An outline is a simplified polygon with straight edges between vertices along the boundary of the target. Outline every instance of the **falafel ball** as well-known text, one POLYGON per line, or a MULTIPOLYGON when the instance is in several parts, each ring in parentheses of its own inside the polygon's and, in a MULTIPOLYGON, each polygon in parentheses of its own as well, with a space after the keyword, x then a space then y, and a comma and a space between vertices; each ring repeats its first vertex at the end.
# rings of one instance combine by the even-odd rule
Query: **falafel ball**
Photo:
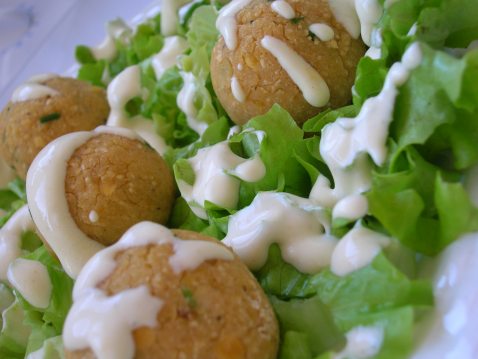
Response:
POLYGON ((0 114, 0 156, 14 169, 21 178, 25 179, 29 167, 36 156, 48 143, 57 138, 68 133, 80 131, 88 131, 105 124, 110 110, 106 97, 106 91, 102 88, 94 86, 81 80, 57 77, 47 80, 43 84, 59 92, 59 94, 15 103, 9 102, 0 114))
POLYGON ((124 233, 135 224, 144 221, 151 221, 157 223, 164 224, 168 221, 175 197, 175 189, 173 176, 170 168, 158 152, 137 140, 133 140, 119 135, 109 134, 100 134, 87 142, 76 150, 68 162, 65 181, 65 191, 70 213, 78 227, 89 237, 107 246, 117 242, 124 233))
MULTIPOLYGON (((169 257, 174 253, 172 244, 164 244, 155 246, 133 247, 119 253, 115 258, 117 265, 114 270, 98 287, 111 296, 124 290, 146 285, 152 294, 165 302, 157 317, 158 325, 154 328, 144 327, 137 329, 133 332, 136 349, 134 358, 153 359, 197 358, 202 359, 274 359, 277 355, 279 340, 278 324, 271 306, 257 281, 240 259, 235 254, 233 262, 217 259, 204 261, 197 269, 175 274, 169 263, 169 257)), ((199 240, 215 242, 223 245, 215 239, 195 232, 180 230, 171 230, 178 238, 185 240, 199 240)), ((90 349, 69 352, 65 347, 65 358, 70 359, 91 359, 96 358, 90 349)))
POLYGON ((295 18, 291 20, 284 18, 272 9, 273 2, 265 0, 254 0, 236 14, 238 43, 236 48, 232 51, 227 47, 222 36, 215 45, 211 60, 211 77, 214 89, 222 105, 235 123, 242 125, 253 117, 267 113, 275 103, 286 109, 300 126, 306 121, 328 108, 337 109, 349 103, 352 98, 351 89, 354 83, 357 64, 365 53, 365 45, 361 39, 354 39, 335 18, 327 1, 323 0, 310 1, 306 0, 287 1, 295 12, 295 18), (299 88, 273 54, 260 45, 266 34, 284 42, 316 70, 324 80, 330 90, 330 100, 325 106, 318 108, 308 103, 299 88), (334 31, 334 37, 328 41, 322 41, 309 30, 311 24, 326 24, 334 31), (237 79, 246 97, 245 102, 239 102, 232 93, 231 80, 234 76, 237 79))

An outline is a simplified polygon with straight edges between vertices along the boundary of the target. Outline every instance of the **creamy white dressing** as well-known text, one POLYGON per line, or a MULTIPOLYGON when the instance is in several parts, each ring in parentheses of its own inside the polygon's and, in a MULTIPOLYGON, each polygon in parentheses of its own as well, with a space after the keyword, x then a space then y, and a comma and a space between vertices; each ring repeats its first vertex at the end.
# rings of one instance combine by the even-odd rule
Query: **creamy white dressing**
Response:
POLYGON ((166 147, 165 141, 156 133, 156 129, 153 121, 145 118, 140 115, 129 118, 124 108, 128 101, 140 95, 145 100, 150 96, 146 89, 141 87, 141 74, 139 65, 134 65, 127 68, 117 75, 113 81, 109 85, 107 89, 107 97, 111 110, 107 122, 107 126, 112 126, 121 127, 135 131, 143 138, 158 152, 162 154, 166 147))
POLYGON ((104 59, 110 62, 116 58, 118 53, 118 49, 116 45, 116 40, 120 39, 121 42, 125 44, 129 42, 129 39, 132 34, 132 29, 124 23, 122 19, 117 18, 116 20, 108 22, 106 25, 106 32, 107 34, 101 43, 95 46, 90 48, 91 53, 96 60, 104 59))
POLYGON ((227 140, 228 140, 234 136, 240 133, 241 133, 241 126, 237 125, 236 125, 232 127, 231 127, 229 131, 227 136, 227 140))
POLYGON ((390 238, 377 232, 371 230, 360 225, 356 225, 353 229, 348 232, 344 237, 342 237, 332 253, 331 264, 331 271, 338 276, 344 276, 349 274, 372 263, 372 262, 375 257, 382 249, 390 244, 390 238))
POLYGON ((412 26, 407 34, 407 36, 412 36, 416 34, 417 27, 418 25, 416 21, 412 26))
POLYGON ((90 48, 90 50, 95 60, 105 59, 109 62, 113 61, 116 57, 118 53, 118 49, 116 45, 116 40, 110 36, 108 34, 102 41, 101 43, 95 46, 90 48))
MULTIPOLYGON (((421 278, 431 278, 434 296, 434 307, 426 312, 415 328, 415 349, 410 358, 415 359, 441 358, 450 359, 474 359, 478 357, 478 347, 476 343, 476 334, 478 330, 478 323, 476 319, 478 315, 478 292, 476 284, 476 274, 478 270, 478 232, 465 234, 449 245, 436 258, 424 258, 419 276, 421 278)), ((478 177, 474 177, 475 182, 478 177)))
POLYGON ((246 96, 244 92, 240 83, 237 78, 233 76, 231 79, 231 89, 233 94, 237 101, 242 102, 243 102, 246 100, 246 96))
POLYGON ((79 229, 71 216, 65 194, 65 181, 67 164, 76 149, 98 134, 94 132, 77 132, 65 135, 49 143, 37 156, 33 162, 27 174, 26 185, 27 196, 31 214, 40 232, 58 257, 67 274, 75 279, 83 266, 93 254, 105 247, 88 237, 79 229))
POLYGON ((89 213, 89 220, 93 223, 94 223, 98 222, 99 218, 99 216, 97 212, 93 210, 89 213))
POLYGON ((244 181, 253 183, 262 180, 266 174, 266 168, 259 154, 257 154, 250 160, 244 162, 240 164, 234 169, 228 171, 227 173, 237 177, 244 181))
POLYGON ((216 27, 221 34, 224 38, 226 45, 229 50, 233 51, 236 49, 238 41, 237 34, 237 22, 235 17, 237 13, 241 11, 247 5, 253 1, 251 0, 234 0, 225 6, 220 10, 219 15, 216 21, 216 27))
POLYGON ((290 19, 295 18, 295 12, 289 3, 288 3, 284 0, 277 0, 272 3, 271 8, 277 13, 283 17, 287 19, 290 19))
POLYGON ((8 183, 12 181, 12 180, 16 178, 16 174, 14 170, 0 157, 0 189, 7 189, 8 187, 8 183))
POLYGON ((7 273, 9 264, 23 254, 21 247, 22 245, 22 234, 29 232, 34 232, 36 228, 30 215, 28 205, 25 205, 16 211, 0 230, 0 280, 4 281, 8 281, 8 277, 7 273))
POLYGON ((77 298, 69 312, 63 328, 63 339, 65 347, 71 351, 91 348, 98 359, 133 359, 135 352, 135 346, 132 331, 143 326, 154 327, 157 323, 156 317, 163 305, 163 301, 151 295, 147 286, 141 286, 133 289, 128 289, 109 297, 101 289, 91 288, 77 298))
POLYGON ((317 23, 316 23, 309 26, 309 30, 313 33, 322 41, 329 41, 333 39, 334 37, 334 30, 329 26, 325 24, 317 23))
POLYGON ((382 16, 383 12, 382 5, 376 0, 355 0, 355 7, 360 21, 362 38, 364 42, 367 46, 371 46, 371 37, 372 31, 374 27, 380 20, 382 16))
POLYGON ((347 341, 346 347, 339 353, 332 357, 334 359, 365 359, 373 357, 378 354, 382 345, 384 337, 384 328, 380 326, 358 326, 353 328, 345 334, 347 341))
POLYGON ((47 86, 42 84, 43 83, 50 79, 59 77, 58 75, 50 73, 45 73, 30 77, 21 85, 14 90, 11 100, 12 103, 21 102, 50 96, 54 96, 59 94, 59 92, 47 86))
POLYGON ((395 99, 398 94, 397 88, 403 85, 408 79, 412 70, 420 65, 422 57, 421 50, 418 43, 413 43, 403 56, 402 61, 394 64, 387 75, 383 89, 378 96, 366 100, 359 114, 354 118, 340 118, 335 122, 324 127, 320 144, 320 153, 331 171, 335 182, 335 189, 327 189, 323 178, 315 184, 310 197, 317 199, 321 205, 332 209, 331 204, 335 205, 338 200, 350 195, 360 193, 370 189, 371 181, 371 173, 373 166, 367 155, 368 153, 375 164, 380 166, 385 162, 388 152, 386 144, 389 124, 392 120, 395 99))
POLYGON ((141 222, 128 230, 117 243, 99 252, 87 263, 77 279, 73 291, 74 303, 66 319, 63 334, 65 347, 70 350, 78 350, 90 347, 99 359, 130 359, 134 357, 135 349, 132 331, 137 328, 145 326, 154 327, 157 323, 156 317, 163 305, 163 301, 151 295, 147 286, 141 286, 137 288, 125 290, 113 296, 108 297, 104 292, 96 287, 102 280, 109 276, 116 266, 115 258, 118 253, 132 247, 167 244, 173 244, 174 254, 170 256, 169 263, 176 274, 180 274, 183 270, 194 270, 206 260, 217 259, 230 261, 235 258, 229 250, 218 243, 192 240, 185 241, 178 238, 167 228, 158 224, 150 222, 141 222))
MULTIPOLYGON (((209 201, 223 207, 231 209, 236 209, 239 198, 239 193, 240 181, 231 175, 241 178, 245 181, 256 182, 262 179, 265 174, 265 167, 258 153, 253 159, 245 159, 234 154, 230 148, 227 141, 223 141, 213 146, 205 148, 199 150, 196 155, 188 160, 195 173, 196 177, 192 186, 183 181, 177 182, 182 195, 190 205, 192 210, 195 204, 204 207, 205 201, 209 201)), ((205 219, 205 212, 200 212, 201 218, 205 219)))
POLYGON ((333 220, 340 218, 351 220, 357 220, 363 217, 367 214, 368 210, 368 202, 366 197, 360 194, 355 194, 344 198, 335 205, 333 209, 332 216, 333 220))
POLYGON ((194 103, 194 99, 196 95, 197 87, 198 86, 197 79, 191 72, 187 72, 181 71, 180 74, 184 82, 183 86, 178 94, 177 98, 177 102, 178 108, 186 114, 187 122, 190 128, 197 132, 201 136, 207 128, 208 124, 197 119, 199 112, 194 103))
POLYGON ((381 57, 381 48, 377 48, 372 46, 366 52, 364 56, 365 57, 369 57, 374 60, 380 59, 381 57))
POLYGON ((47 268, 44 264, 35 260, 30 260, 22 258, 18 258, 11 263, 8 270, 8 280, 12 285, 22 296, 26 300, 33 306, 39 308, 47 308, 50 304, 51 295, 53 288, 47 268))
POLYGON ((360 21, 356 9, 355 4, 355 0, 327 0, 336 19, 339 23, 343 25, 346 30, 354 39, 358 39, 360 35, 361 27, 360 21))
POLYGON ((371 36, 375 26, 381 19, 383 12, 381 4, 376 0, 327 0, 337 21, 343 25, 346 30, 353 38, 358 39, 361 33, 365 45, 372 46, 371 36))
POLYGON ((179 19, 178 10, 183 6, 193 1, 191 0, 164 0, 161 5, 161 34, 166 37, 176 35, 179 23, 179 19))
POLYGON ((258 270, 264 265, 267 259, 269 246, 276 242, 279 246, 284 260, 292 265, 302 272, 311 274, 315 274, 330 265, 331 256, 338 239, 328 234, 330 227, 330 218, 324 209, 319 207, 312 201, 286 193, 266 192, 260 192, 255 198, 251 205, 231 216, 228 225, 228 233, 222 242, 231 247, 234 251, 251 270, 258 270))
POLYGON ((180 65, 176 58, 179 55, 183 54, 189 47, 186 39, 181 36, 169 36, 164 39, 164 44, 162 48, 159 53, 154 56, 151 64, 155 73, 156 79, 159 80, 168 69, 176 65, 180 65))
POLYGON ((326 105, 330 98, 330 92, 328 86, 318 72, 298 54, 284 42, 271 36, 265 36, 261 41, 262 46, 278 59, 280 64, 299 88, 302 92, 304 97, 308 103, 315 107, 321 107, 326 105))

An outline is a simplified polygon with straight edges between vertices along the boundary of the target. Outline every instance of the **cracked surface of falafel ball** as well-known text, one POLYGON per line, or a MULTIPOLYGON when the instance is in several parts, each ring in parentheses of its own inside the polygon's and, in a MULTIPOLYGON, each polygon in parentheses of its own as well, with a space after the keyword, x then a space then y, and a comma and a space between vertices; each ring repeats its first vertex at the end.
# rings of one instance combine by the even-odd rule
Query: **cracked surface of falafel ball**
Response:
MULTIPOLYGON (((142 327, 133 332, 136 350, 134 358, 149 359, 276 359, 279 341, 278 324, 271 306, 259 284, 252 274, 235 254, 233 261, 213 259, 205 261, 195 270, 186 270, 179 274, 174 272, 169 263, 169 257, 174 253, 172 244, 161 245, 130 248, 116 255, 116 268, 98 287, 111 296, 124 290, 144 285, 148 287, 151 294, 164 301, 164 305, 157 316, 158 325, 154 328, 142 327)), ((179 230, 171 231, 182 240, 198 240, 220 242, 215 239, 195 232, 179 230)), ((70 359, 91 359, 96 358, 90 349, 71 351, 65 350, 65 358, 70 359)))
POLYGON ((141 142, 117 135, 109 134, 101 134, 89 140, 75 151, 68 163, 65 181, 65 191, 70 212, 77 226, 89 237, 105 245, 112 245, 133 225, 142 221, 149 221, 164 224, 168 221, 175 195, 174 179, 170 168, 157 152, 141 142))
POLYGON ((10 166, 14 168, 21 178, 25 179, 29 167, 36 156, 48 143, 57 138, 68 133, 80 131, 88 131, 105 124, 110 110, 106 97, 106 91, 99 87, 93 86, 86 82, 76 79, 59 77, 47 80, 43 84, 59 92, 59 94, 15 103, 9 102, 0 114, 0 155, 10 166), (54 115, 49 118, 57 118, 46 122, 39 119, 49 115, 54 115))
POLYGON ((264 114, 276 103, 286 109, 300 126, 307 120, 328 108, 339 108, 350 102, 352 98, 351 89, 354 83, 356 69, 358 62, 365 52, 365 45, 361 39, 354 39, 335 18, 326 0, 309 1, 305 0, 288 0, 295 13, 294 20, 285 19, 271 8, 272 2, 264 0, 254 0, 236 14, 238 43, 234 51, 229 50, 223 37, 218 40, 213 51, 211 61, 211 77, 215 91, 221 103, 235 124, 244 124, 253 117, 264 114), (330 91, 330 99, 326 106, 320 108, 310 105, 305 99, 300 89, 274 56, 260 44, 266 34, 284 42, 316 70, 325 81, 330 91), (308 30, 311 24, 326 24, 334 31, 334 38, 328 41, 322 41, 308 30), (231 84, 232 77, 236 78, 247 99, 243 102, 239 102, 232 93, 231 84))

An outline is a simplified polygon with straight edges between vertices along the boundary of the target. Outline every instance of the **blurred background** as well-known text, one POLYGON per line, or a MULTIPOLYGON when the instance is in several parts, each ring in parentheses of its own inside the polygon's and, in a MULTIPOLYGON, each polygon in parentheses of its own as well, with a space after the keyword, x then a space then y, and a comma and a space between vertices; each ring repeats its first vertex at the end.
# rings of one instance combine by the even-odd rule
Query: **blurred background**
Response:
POLYGON ((93 46, 101 42, 105 35, 104 22, 120 17, 131 25, 141 20, 145 15, 157 12, 160 0, 13 0, 0 0, 0 109, 6 105, 16 87, 21 84, 29 77, 38 73, 51 72, 59 74, 71 73, 75 63, 74 54, 75 46, 80 45, 93 46))

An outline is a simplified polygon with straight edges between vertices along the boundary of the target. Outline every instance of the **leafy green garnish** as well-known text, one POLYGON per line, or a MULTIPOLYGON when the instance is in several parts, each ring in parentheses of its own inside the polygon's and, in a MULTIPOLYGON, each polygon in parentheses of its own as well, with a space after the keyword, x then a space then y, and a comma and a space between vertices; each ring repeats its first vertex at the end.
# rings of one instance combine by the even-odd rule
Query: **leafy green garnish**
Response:
POLYGON ((40 119, 40 123, 44 123, 59 119, 61 116, 59 112, 55 112, 41 117, 40 119))
POLYGON ((296 17, 298 18, 294 18, 290 19, 290 23, 293 25, 294 25, 301 21, 305 19, 304 17, 296 17))

